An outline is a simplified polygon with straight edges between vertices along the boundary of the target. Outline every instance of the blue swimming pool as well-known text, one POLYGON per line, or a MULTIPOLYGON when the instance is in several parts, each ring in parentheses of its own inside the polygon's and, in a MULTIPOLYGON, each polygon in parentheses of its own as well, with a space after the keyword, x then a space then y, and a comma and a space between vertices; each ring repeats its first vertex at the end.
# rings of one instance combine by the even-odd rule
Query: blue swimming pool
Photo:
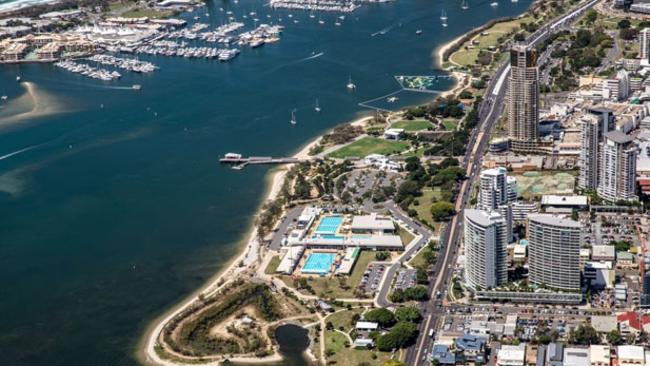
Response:
POLYGON ((300 273, 309 274, 318 274, 323 275, 329 273, 330 270, 335 258, 335 253, 322 253, 314 252, 309 255, 302 268, 300 273))
POLYGON ((335 234, 341 224, 343 219, 342 216, 328 216, 323 218, 322 218, 319 224, 314 233, 315 234, 327 234, 331 235, 335 234))

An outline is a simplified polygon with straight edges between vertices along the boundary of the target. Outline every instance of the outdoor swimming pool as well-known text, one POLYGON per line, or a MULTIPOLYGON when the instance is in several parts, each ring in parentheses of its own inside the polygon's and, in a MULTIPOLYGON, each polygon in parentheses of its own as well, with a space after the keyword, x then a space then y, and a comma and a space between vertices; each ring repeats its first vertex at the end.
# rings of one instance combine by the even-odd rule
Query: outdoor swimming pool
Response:
POLYGON ((318 274, 322 275, 327 274, 330 270, 333 263, 336 255, 333 253, 322 253, 314 252, 309 255, 302 268, 300 273, 309 274, 318 274))
POLYGON ((323 218, 322 218, 319 224, 314 233, 315 234, 327 234, 331 235, 335 234, 341 224, 343 219, 342 216, 328 216, 323 218))

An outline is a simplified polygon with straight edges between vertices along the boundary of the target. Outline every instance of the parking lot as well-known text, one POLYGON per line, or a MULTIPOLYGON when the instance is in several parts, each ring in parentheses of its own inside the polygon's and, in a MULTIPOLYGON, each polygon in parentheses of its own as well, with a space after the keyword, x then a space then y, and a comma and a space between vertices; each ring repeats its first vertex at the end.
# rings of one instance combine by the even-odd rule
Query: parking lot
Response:
POLYGON ((364 272, 360 283, 359 287, 367 293, 372 293, 376 292, 379 287, 382 278, 385 272, 387 265, 383 264, 375 263, 370 263, 364 272))
POLYGON ((399 289, 403 290, 415 286, 416 282, 416 275, 417 271, 414 269, 401 269, 397 274, 394 286, 395 289, 399 289))

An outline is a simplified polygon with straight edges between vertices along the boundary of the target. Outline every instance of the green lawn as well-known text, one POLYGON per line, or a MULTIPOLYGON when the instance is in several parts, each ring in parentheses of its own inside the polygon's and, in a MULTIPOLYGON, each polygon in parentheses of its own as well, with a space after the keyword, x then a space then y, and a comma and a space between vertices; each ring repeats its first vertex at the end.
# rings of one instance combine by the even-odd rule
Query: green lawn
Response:
POLYGON ((426 251, 430 251, 430 249, 426 246, 418 252, 414 258, 409 262, 411 266, 416 267, 425 267, 428 265, 427 264, 424 258, 424 252, 426 251))
POLYGON ((358 350, 351 348, 346 348, 344 343, 348 340, 343 334, 333 331, 325 331, 325 349, 330 350, 334 352, 333 356, 327 357, 328 363, 339 365, 360 366, 358 365, 380 366, 390 359, 390 353, 384 352, 365 350, 358 350), (373 359, 373 354, 375 355, 373 359))
POLYGON ((353 329, 352 319, 355 314, 359 314, 363 313, 364 309, 362 308, 355 308, 357 309, 339 311, 331 314, 326 319, 326 321, 332 322, 336 330, 341 328, 339 327, 343 327, 346 333, 353 329))
MULTIPOLYGON (((370 262, 375 260, 375 251, 361 251, 350 276, 344 281, 349 288, 345 289, 341 287, 341 283, 338 277, 331 278, 325 277, 313 277, 309 278, 308 282, 318 296, 324 295, 325 297, 340 298, 354 298, 354 290, 358 285, 367 266, 370 262)), ((290 276, 283 275, 279 277, 289 286, 293 288, 293 281, 290 276)), ((305 290, 301 288, 300 292, 306 294, 310 294, 305 290)))
POLYGON ((336 158, 357 157, 362 158, 371 154, 378 154, 387 155, 396 154, 406 150, 411 146, 408 141, 391 141, 380 138, 367 136, 369 137, 364 137, 329 154, 329 157, 336 158))
POLYGON ((428 129, 434 125, 429 121, 425 120, 403 120, 393 123, 390 128, 396 128, 403 129, 408 132, 414 132, 428 129))
POLYGON ((459 50, 453 53, 450 57, 451 61, 462 66, 475 64, 480 50, 483 49, 487 50, 491 46, 498 46, 498 38, 520 31, 520 23, 528 23, 534 19, 528 16, 522 18, 496 24, 484 31, 485 35, 479 34, 474 37, 463 45, 459 50), (466 49, 467 45, 475 47, 471 49, 466 49), (473 39, 474 40, 478 41, 478 44, 472 44, 473 39))
POLYGON ((429 224, 433 226, 435 232, 437 232, 441 224, 437 222, 433 221, 432 215, 430 210, 434 198, 440 199, 440 188, 436 187, 432 188, 426 188, 422 189, 422 195, 416 198, 420 205, 411 204, 408 209, 414 209, 417 213, 418 218, 421 220, 426 220, 429 224))
POLYGON ((399 235, 401 239, 404 246, 406 246, 413 240, 414 236, 408 231, 400 227, 399 231, 399 235))
POLYGON ((457 126, 459 121, 455 119, 444 119, 442 122, 443 125, 446 131, 447 130, 448 131, 455 130, 457 126))
POLYGON ((266 268, 265 270, 265 274, 273 274, 275 273, 277 268, 281 261, 281 258, 278 256, 273 256, 266 268))
POLYGON ((122 17, 129 18, 135 18, 146 17, 154 19, 170 17, 174 13, 170 11, 160 11, 152 9, 135 9, 126 12, 121 15, 122 17))

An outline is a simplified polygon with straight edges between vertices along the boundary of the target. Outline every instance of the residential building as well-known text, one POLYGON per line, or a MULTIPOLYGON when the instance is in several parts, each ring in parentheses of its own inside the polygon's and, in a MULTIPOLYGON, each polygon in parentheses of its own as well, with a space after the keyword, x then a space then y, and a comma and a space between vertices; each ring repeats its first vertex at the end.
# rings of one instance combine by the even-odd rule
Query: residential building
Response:
POLYGON ((601 145, 600 166, 598 188, 598 194, 604 199, 615 202, 621 200, 638 200, 635 189, 637 150, 633 138, 619 131, 606 132, 604 141, 601 145))
POLYGON ((510 50, 510 64, 511 68, 508 89, 508 134, 512 150, 517 151, 529 151, 536 148, 538 142, 539 100, 539 73, 537 65, 537 53, 535 49, 519 43, 510 50))
POLYGON ((642 62, 645 62, 646 65, 650 63, 650 28, 644 28, 639 34, 639 56, 642 62))
POLYGON ((463 362, 476 362, 482 364, 486 362, 485 356, 485 352, 486 338, 470 334, 464 334, 462 337, 456 338, 455 343, 456 349, 463 353, 463 362))
POLYGON ((508 177, 506 169, 502 167, 484 170, 480 174, 479 192, 478 197, 477 208, 483 210, 489 211, 493 210, 497 211, 503 216, 506 221, 508 233, 508 242, 512 241, 512 208, 511 203, 516 200, 517 183, 514 177, 508 177))
POLYGON ((437 360, 439 365, 455 365, 456 361, 455 354, 449 350, 449 346, 445 344, 441 344, 437 343, 433 347, 431 356, 432 360, 437 360))
POLYGON ((484 289, 496 287, 507 282, 507 222, 498 212, 472 209, 466 209, 464 213, 465 221, 464 234, 466 261, 465 280, 469 289, 479 288, 484 289))
POLYGON ((600 139, 599 136, 602 125, 599 117, 593 114, 587 114, 582 116, 579 123, 581 134, 581 148, 579 158, 580 173, 578 179, 578 186, 583 189, 594 190, 597 188, 598 176, 598 152, 600 139))
POLYGON ((581 223, 563 217, 547 214, 535 214, 528 217, 529 262, 529 281, 540 286, 547 286, 558 289, 575 291, 580 289, 580 278, 579 257, 582 229, 581 223))
POLYGON ((516 201, 511 204, 512 207, 513 221, 518 222, 524 222, 527 218, 529 214, 538 213, 539 211, 539 205, 535 202, 516 201))
POLYGON ((640 306, 645 308, 650 307, 650 271, 646 271, 643 276, 642 279, 642 288, 640 294, 640 306))
POLYGON ((547 366, 563 366, 563 360, 564 354, 563 350, 564 348, 563 344, 559 343, 550 343, 547 348, 547 366))

